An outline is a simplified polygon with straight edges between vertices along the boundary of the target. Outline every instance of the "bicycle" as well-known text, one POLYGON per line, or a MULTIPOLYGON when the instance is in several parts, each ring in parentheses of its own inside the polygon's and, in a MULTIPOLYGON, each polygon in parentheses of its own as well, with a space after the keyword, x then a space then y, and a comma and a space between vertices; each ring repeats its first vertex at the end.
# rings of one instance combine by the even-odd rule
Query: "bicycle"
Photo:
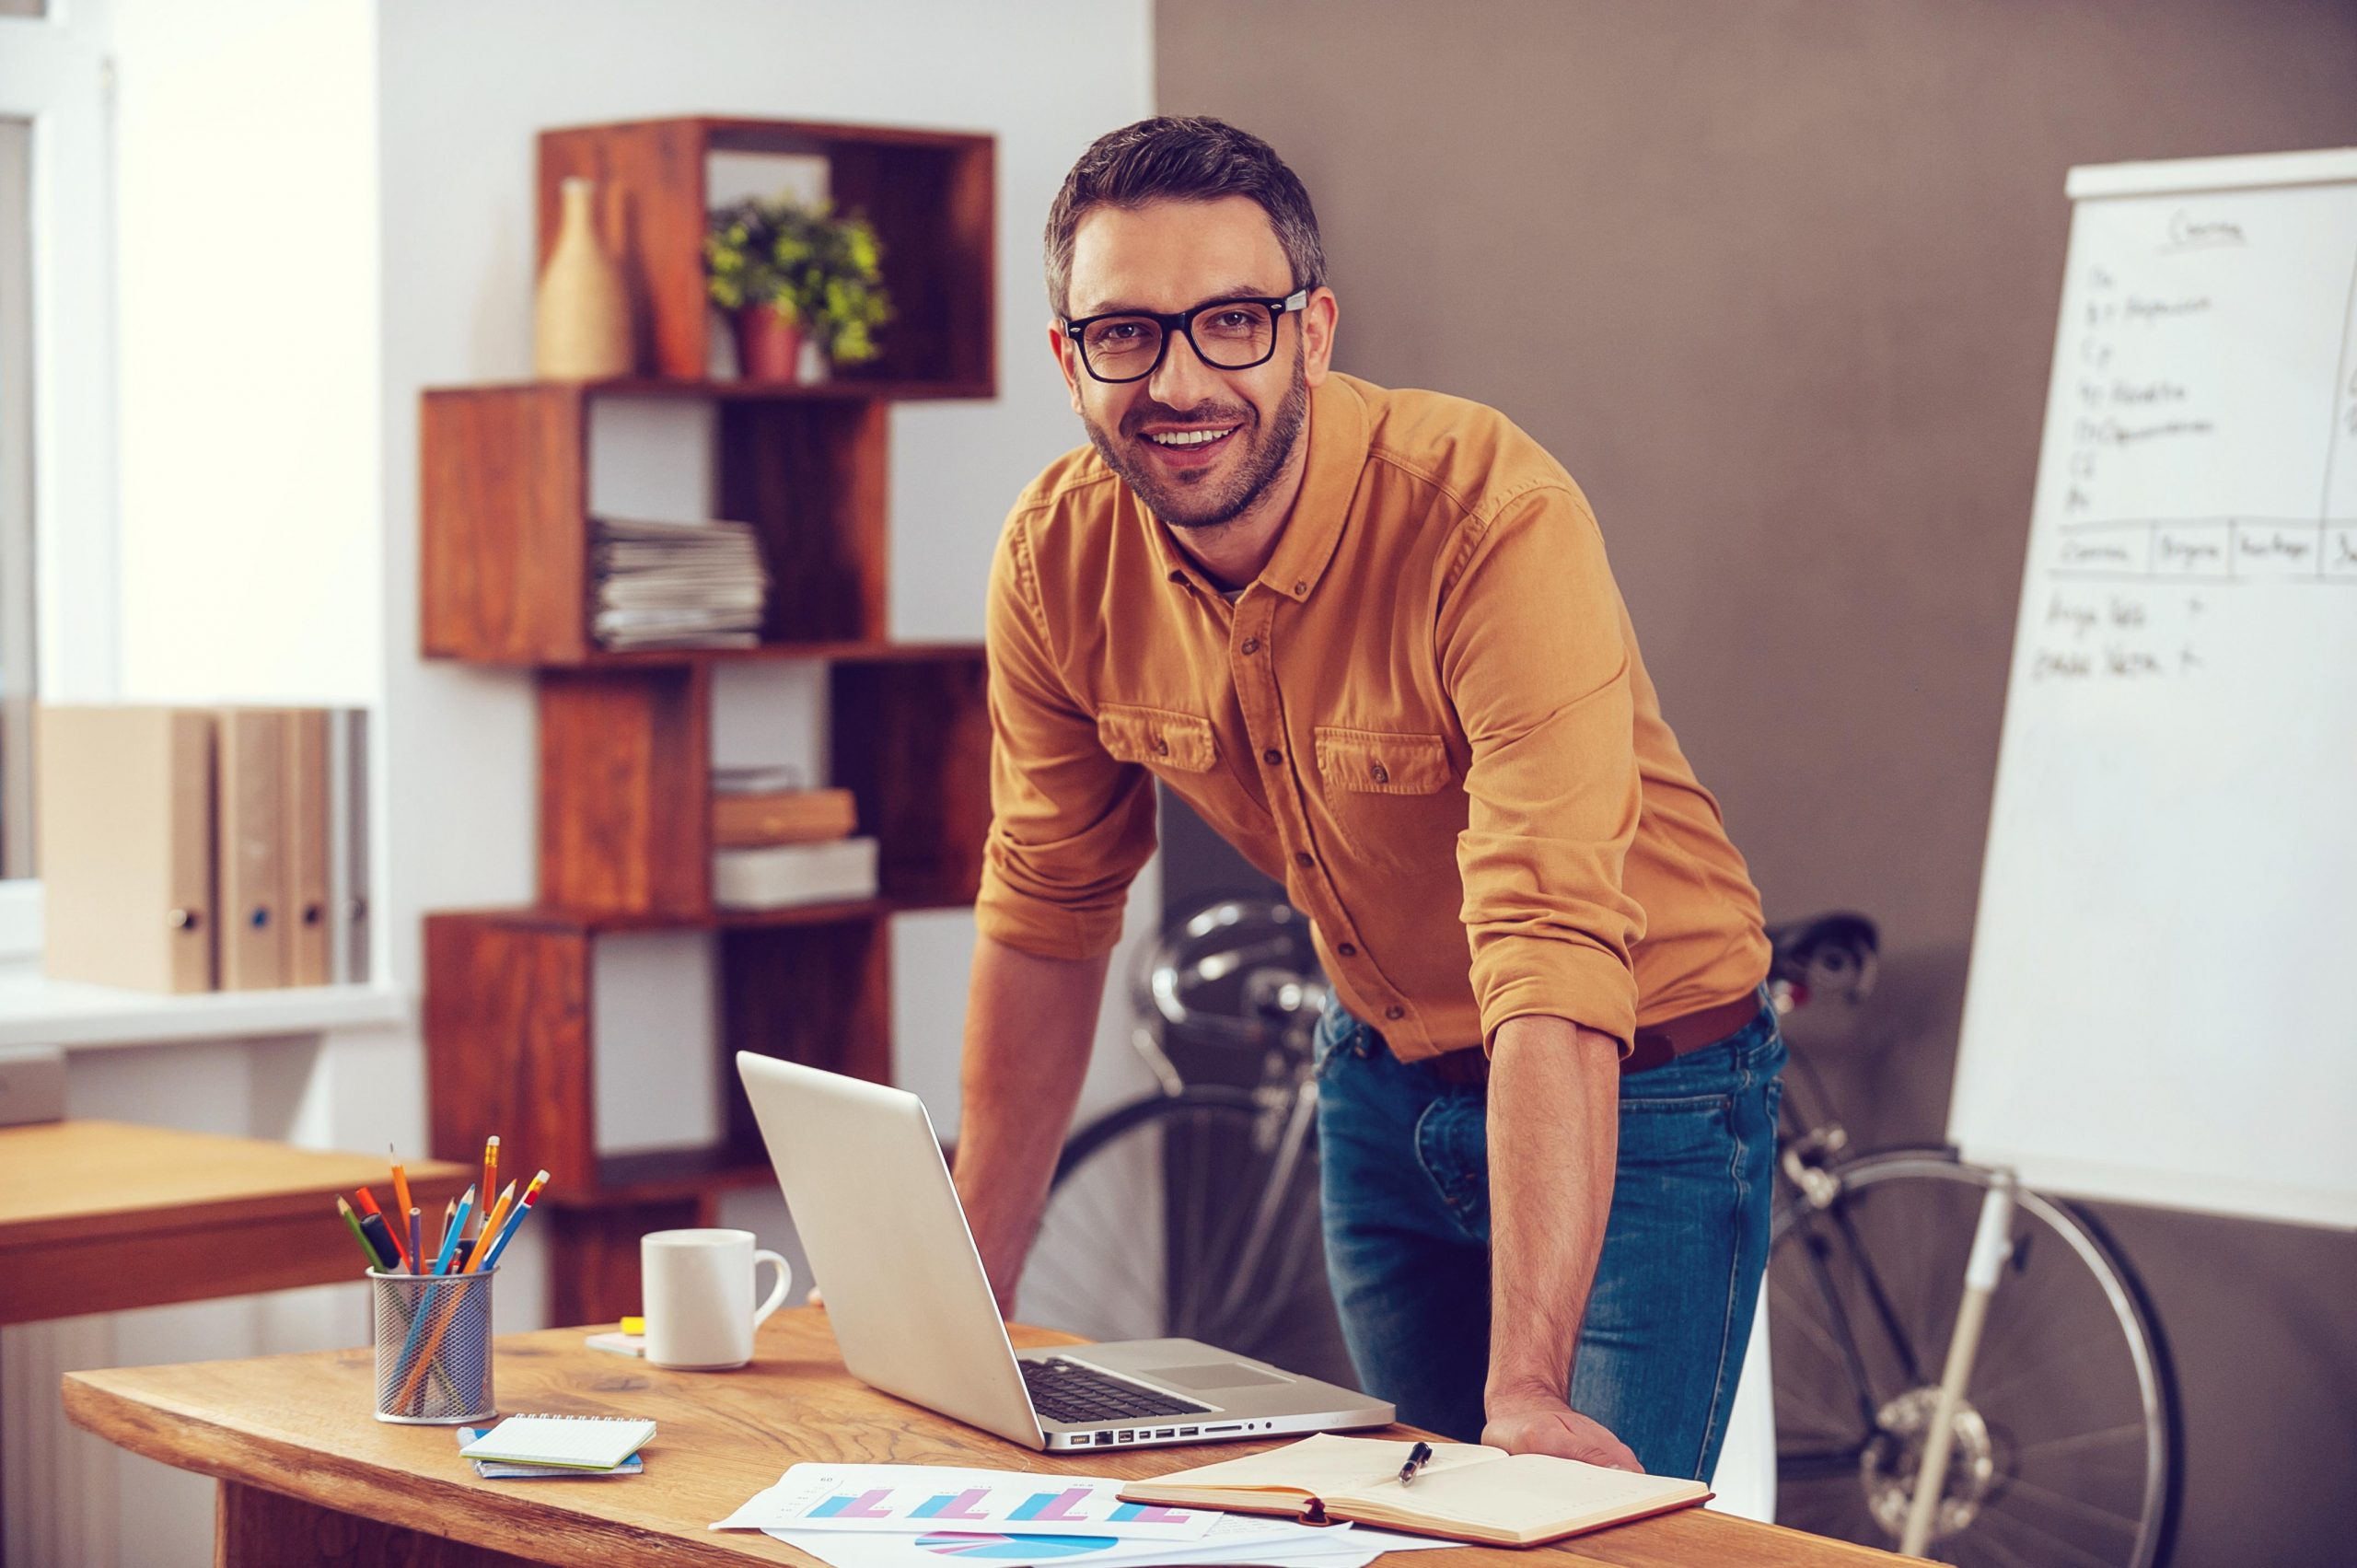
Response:
POLYGON ((1155 1077, 1158 1092, 1100 1116, 1072 1135, 1061 1156, 1029 1265, 1017 1293, 1019 1317, 1101 1339, 1189 1337, 1316 1375, 1346 1365, 1327 1291, 1318 1221, 1312 1037, 1329 994, 1303 915, 1280 900, 1234 896, 1213 900, 1173 920, 1161 940, 1142 949, 1130 979, 1136 1015, 1131 1043, 1155 1077), (1161 1032, 1221 1055, 1237 1083, 1188 1083, 1164 1047, 1161 1032), (1162 1248, 1140 1248, 1137 1237, 1159 1230, 1162 1248))
MULTIPOLYGON (((1938 1550, 1962 1563, 2156 1568, 2173 1523, 2178 1472, 2173 1382, 2142 1289, 2091 1216, 1940 1148, 1895 1149, 1853 1156, 1822 1078, 1803 1051, 1793 1052, 1780 1125, 1778 1192, 1766 1283, 1776 1423, 1779 1522, 1871 1545, 1938 1550), (1980 1324, 1959 1365, 1955 1327, 1969 1311, 1980 1324)), ((1134 1047, 1155 1074, 1159 1092, 1092 1121, 1067 1143, 1020 1301, 1023 1318, 1102 1337, 1189 1336, 1309 1371, 1311 1353, 1336 1354, 1318 1234, 1311 1039, 1327 994, 1302 915, 1279 900, 1223 898, 1180 916, 1133 968, 1134 1047), (1248 1086, 1188 1084, 1156 1038, 1156 1021, 1173 1036, 1243 1052, 1258 1075, 1248 1086), (1134 1242, 1159 1230, 1161 1255, 1134 1242)), ((1875 980, 1877 934, 1863 916, 1829 915, 1771 929, 1771 996, 1783 1016, 1837 998, 1859 1007, 1875 980)))
MULTIPOLYGON (((1817 1533, 1964 1564, 2154 1568, 2166 1552, 2180 1478, 2173 1377, 2142 1286, 2085 1210, 2019 1187, 2009 1172, 1966 1163, 1954 1147, 1898 1148, 1854 1156, 1820 1074, 1795 1051, 1779 1139, 1780 1190, 1765 1287, 1777 1429, 1778 1521, 1817 1533)), ((1870 921, 1836 914, 1778 931, 1771 988, 1782 1009, 1829 993, 1861 1005, 1875 981, 1877 939, 1870 921)))

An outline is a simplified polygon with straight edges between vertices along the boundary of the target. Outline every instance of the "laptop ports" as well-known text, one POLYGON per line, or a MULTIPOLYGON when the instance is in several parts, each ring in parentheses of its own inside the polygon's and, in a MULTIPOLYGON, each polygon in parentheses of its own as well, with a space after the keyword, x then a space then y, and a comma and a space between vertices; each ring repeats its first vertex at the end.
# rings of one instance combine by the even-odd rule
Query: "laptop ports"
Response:
POLYGON ((1178 1428, 1177 1434, 1181 1437, 1192 1437, 1199 1434, 1199 1429, 1194 1427, 1178 1428))
POLYGON ((1173 1429, 1159 1429, 1151 1434, 1156 1439, 1165 1439, 1173 1437, 1176 1434, 1173 1429))
POLYGON ((1093 1446, 1110 1446, 1114 1440, 1114 1434, 1108 1431, 1098 1431, 1093 1434, 1093 1446))

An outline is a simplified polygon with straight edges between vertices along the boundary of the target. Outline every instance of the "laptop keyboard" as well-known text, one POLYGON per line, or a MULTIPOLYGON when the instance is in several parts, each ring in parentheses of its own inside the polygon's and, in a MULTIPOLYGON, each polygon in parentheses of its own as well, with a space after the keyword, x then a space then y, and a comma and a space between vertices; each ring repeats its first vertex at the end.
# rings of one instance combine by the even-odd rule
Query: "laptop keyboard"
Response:
POLYGON ((1018 1362, 1037 1413, 1050 1420, 1071 1423, 1141 1419, 1211 1412, 1216 1409, 1178 1399, 1063 1360, 1036 1361, 1025 1359, 1018 1362))

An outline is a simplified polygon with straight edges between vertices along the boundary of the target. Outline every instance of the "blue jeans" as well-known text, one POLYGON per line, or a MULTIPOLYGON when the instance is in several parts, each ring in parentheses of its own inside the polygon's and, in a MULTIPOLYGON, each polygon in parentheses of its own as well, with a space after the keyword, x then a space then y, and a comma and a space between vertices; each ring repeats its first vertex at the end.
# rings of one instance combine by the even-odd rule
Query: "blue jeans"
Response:
MULTIPOLYGON (((1605 1240, 1573 1364, 1570 1405, 1611 1429, 1652 1473, 1707 1480, 1714 1469, 1736 1386, 1768 1251, 1776 1123, 1785 1049, 1764 992, 1759 1015, 1728 1038, 1621 1080, 1617 1173, 1605 1240)), ((1401 1420, 1469 1443, 1480 1437, 1491 1321, 1486 1090, 1441 1083, 1429 1066, 1395 1060, 1376 1032, 1335 1003, 1321 1019, 1316 1041, 1324 1235, 1330 1278, 1350 1352, 1365 1390, 1397 1404, 1401 1420)))

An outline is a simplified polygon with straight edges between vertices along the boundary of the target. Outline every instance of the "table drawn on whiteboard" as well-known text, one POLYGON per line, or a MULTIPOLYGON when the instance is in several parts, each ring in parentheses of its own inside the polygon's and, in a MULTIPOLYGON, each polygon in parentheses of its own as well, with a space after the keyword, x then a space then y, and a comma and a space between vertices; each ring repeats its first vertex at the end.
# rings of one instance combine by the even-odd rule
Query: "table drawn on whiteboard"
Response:
POLYGON ((2221 664, 2210 595, 2256 596, 2357 586, 2357 498, 2335 493, 2343 448, 2357 447, 2357 375, 2349 366, 2351 311, 2357 308, 2357 257, 2352 257, 2351 301, 2338 321, 2316 321, 2316 342, 2338 343, 2323 477, 2312 515, 2282 515, 2255 505, 2248 513, 2167 516, 2140 506, 2169 471, 2188 460, 2211 469, 2234 461, 2252 423, 2278 418, 2265 400, 2249 397, 2237 360, 2276 353, 2263 319, 2273 299, 2263 269, 2269 215, 2222 212, 2217 198, 2137 215, 2153 232, 2078 270, 2061 320, 2068 344, 2056 362, 2063 411, 2053 417, 2062 470, 2059 505, 2043 505, 2045 544, 2034 564, 2043 591, 2025 623, 2026 675, 2034 682, 2132 682, 2211 677, 2221 664))

